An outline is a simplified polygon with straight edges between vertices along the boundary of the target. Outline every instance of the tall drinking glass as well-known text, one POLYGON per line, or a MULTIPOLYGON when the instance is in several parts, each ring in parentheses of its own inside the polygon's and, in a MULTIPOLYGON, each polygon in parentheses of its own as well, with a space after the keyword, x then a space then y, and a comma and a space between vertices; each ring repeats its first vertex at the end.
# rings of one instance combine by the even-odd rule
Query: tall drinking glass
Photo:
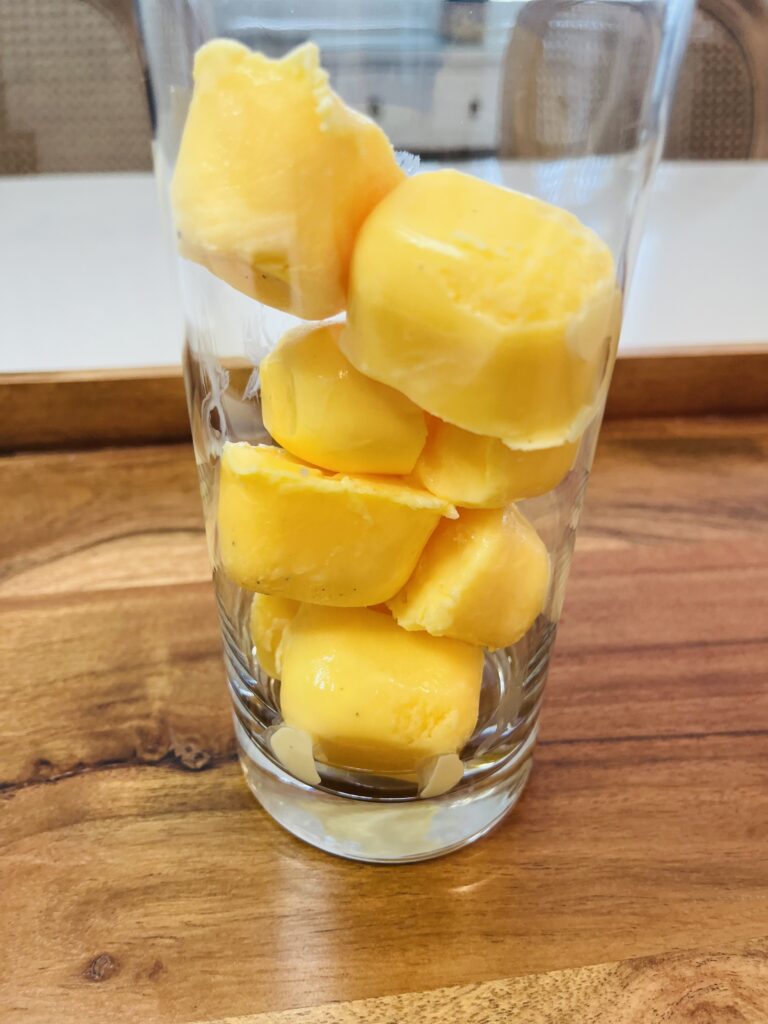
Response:
POLYGON ((623 302, 643 197, 660 152, 673 84, 686 38, 692 0, 137 0, 155 129, 155 164, 169 216, 186 318, 184 371, 240 758, 247 783, 264 808, 293 834, 329 852, 368 861, 405 863, 462 847, 491 829, 516 803, 530 773, 543 696, 576 530, 617 346, 623 302))

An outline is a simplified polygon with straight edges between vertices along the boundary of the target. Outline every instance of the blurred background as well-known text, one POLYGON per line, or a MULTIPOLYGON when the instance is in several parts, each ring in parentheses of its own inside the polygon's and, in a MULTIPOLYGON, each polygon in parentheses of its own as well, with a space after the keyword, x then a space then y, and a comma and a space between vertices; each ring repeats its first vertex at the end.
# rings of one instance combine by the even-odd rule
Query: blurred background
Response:
MULTIPOLYGON (((152 178, 151 127, 131 0, 0 0, 0 282, 1 372, 176 364, 181 323, 171 271, 162 252, 160 216, 152 178)), ((572 73, 581 59, 595 69, 617 39, 608 4, 572 4, 540 34, 540 64, 526 72, 536 76, 536 102, 527 102, 519 81, 520 61, 515 59, 515 23, 537 36, 536 6, 502 0, 412 0, 383 3, 365 25, 365 55, 346 38, 338 0, 295 0, 288 21, 282 0, 261 4, 259 22, 250 21, 248 0, 229 0, 217 7, 217 22, 267 53, 284 53, 298 20, 311 27, 334 83, 343 96, 380 123, 396 146, 431 157, 550 159, 568 151, 575 107, 585 123, 595 124, 595 94, 578 84, 596 79, 572 73), (432 116, 422 118, 412 96, 432 96, 432 116), (407 69, 398 65, 407 50, 407 69)), ((768 310, 763 299, 764 240, 768 228, 768 4, 765 0, 700 0, 669 121, 663 164, 653 190, 622 341, 622 350, 757 344, 768 338, 768 310)), ((621 143, 613 128, 594 148, 613 153, 621 143)), ((629 56, 642 72, 643 50, 629 47, 629 56)))

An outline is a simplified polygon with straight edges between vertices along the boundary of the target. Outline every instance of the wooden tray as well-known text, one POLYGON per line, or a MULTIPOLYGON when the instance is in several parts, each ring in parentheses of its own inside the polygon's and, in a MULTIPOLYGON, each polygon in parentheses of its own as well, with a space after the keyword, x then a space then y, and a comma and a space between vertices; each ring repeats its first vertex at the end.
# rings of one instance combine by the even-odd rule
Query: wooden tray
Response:
MULTIPOLYGON (((4 413, 0 451, 177 441, 189 438, 189 426, 179 367, 61 373, 0 375, 0 406, 4 413)), ((684 415, 761 413, 768 410, 768 347, 756 346, 744 348, 684 350, 621 356, 617 361, 606 411, 607 419, 684 415)))

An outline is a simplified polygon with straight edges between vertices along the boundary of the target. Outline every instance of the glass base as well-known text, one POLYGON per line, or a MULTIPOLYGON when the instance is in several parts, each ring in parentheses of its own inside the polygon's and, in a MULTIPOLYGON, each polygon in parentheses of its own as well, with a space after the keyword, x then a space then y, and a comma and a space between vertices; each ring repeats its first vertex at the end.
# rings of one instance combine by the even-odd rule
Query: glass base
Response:
POLYGON ((492 774, 458 790, 432 799, 377 800, 359 799, 304 785, 283 771, 261 751, 235 715, 235 727, 241 764, 248 786, 264 809, 281 825, 298 838, 326 852, 349 859, 372 863, 409 863, 434 858, 466 846, 486 834, 513 808, 522 793, 530 773, 537 728, 531 730, 524 744, 492 774))

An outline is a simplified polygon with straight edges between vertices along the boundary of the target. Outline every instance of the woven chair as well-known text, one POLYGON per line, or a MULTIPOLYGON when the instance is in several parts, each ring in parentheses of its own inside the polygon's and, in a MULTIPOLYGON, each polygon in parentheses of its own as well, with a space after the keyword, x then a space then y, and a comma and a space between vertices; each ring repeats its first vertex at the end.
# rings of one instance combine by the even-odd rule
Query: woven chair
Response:
MULTIPOLYGON (((511 37, 505 61, 502 90, 500 139, 503 156, 541 158, 598 153, 619 153, 635 146, 641 121, 642 82, 646 78, 657 42, 644 23, 644 5, 593 3, 563 3, 558 0, 535 0, 523 7, 511 37)), ((768 0, 700 0, 693 22, 689 47, 682 67, 667 134, 665 157, 700 159, 768 158, 768 0)))
POLYGON ((134 44, 131 0, 0 0, 0 174, 47 172, 141 170, 151 167, 150 129, 140 63, 134 44))

